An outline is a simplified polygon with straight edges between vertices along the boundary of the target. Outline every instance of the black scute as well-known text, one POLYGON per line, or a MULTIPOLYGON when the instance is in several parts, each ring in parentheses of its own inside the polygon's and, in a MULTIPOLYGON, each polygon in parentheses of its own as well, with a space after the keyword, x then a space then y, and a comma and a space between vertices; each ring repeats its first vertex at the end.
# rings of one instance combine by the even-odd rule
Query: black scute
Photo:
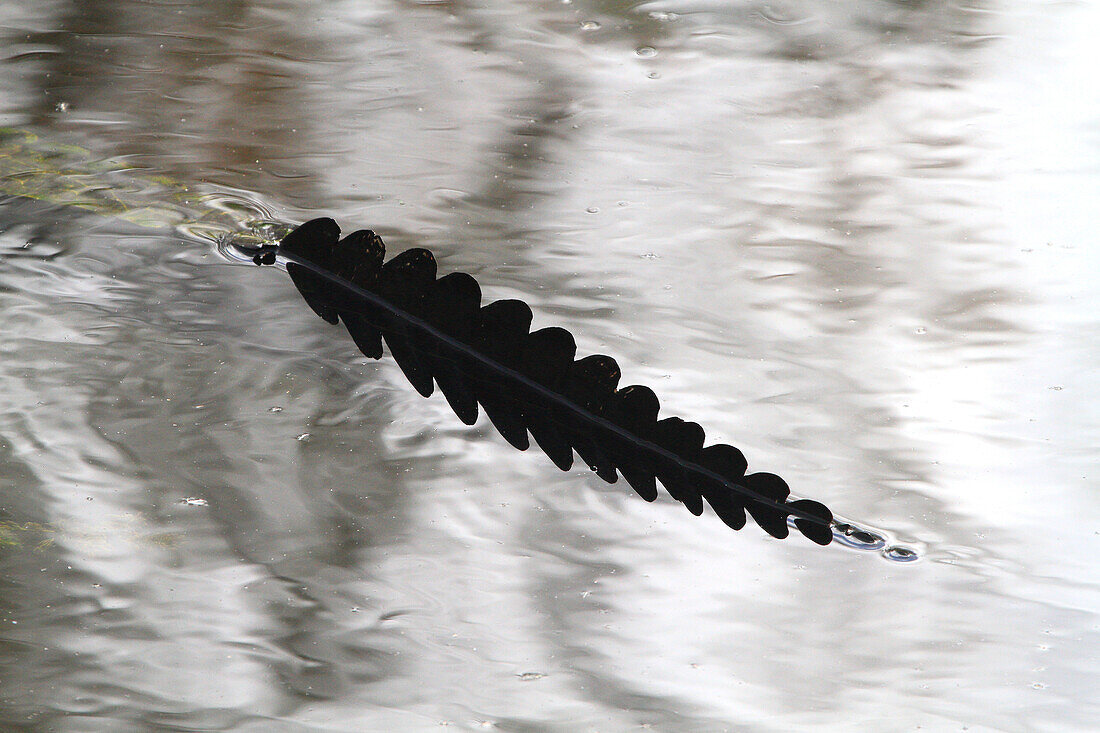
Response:
MULTIPOLYGON (((307 221, 288 234, 280 243, 279 248, 308 260, 326 269, 332 270, 332 256, 339 238, 340 228, 333 219, 325 217, 307 221)), ((287 263, 288 274, 306 302, 314 312, 328 322, 334 324, 339 322, 338 311, 330 302, 328 295, 331 287, 323 278, 294 263, 287 263)))
POLYGON ((831 543, 833 536, 831 524, 833 520, 832 512, 824 505, 819 502, 808 499, 801 499, 788 503, 792 509, 799 510, 820 518, 821 523, 813 522, 799 517, 794 520, 795 526, 807 538, 820 545, 827 545, 831 543))
MULTIPOLYGON (((376 288, 385 255, 385 247, 380 237, 371 230, 359 230, 346 236, 337 244, 334 257, 337 274, 361 288, 372 291, 376 288)), ((383 320, 380 311, 365 299, 350 293, 339 299, 340 307, 339 314, 359 350, 369 358, 377 359, 382 357, 382 333, 379 327, 383 320)))
MULTIPOLYGON (((473 342, 481 296, 480 288, 474 279, 466 273, 451 273, 437 280, 429 286, 425 296, 425 318, 441 332, 462 343, 469 345, 473 342)), ((478 415, 477 397, 471 385, 481 367, 478 363, 464 358, 458 350, 444 343, 433 343, 426 348, 424 355, 446 400, 464 424, 471 425, 476 422, 478 415)))
POLYGON ((386 250, 381 237, 371 230, 357 230, 340 240, 334 249, 335 272, 345 279, 367 289, 373 289, 382 268, 386 250))
MULTIPOLYGON (((475 337, 477 349, 491 359, 509 368, 517 370, 532 318, 529 306, 519 300, 501 300, 483 306, 479 312, 480 326, 475 337)), ((505 439, 520 451, 529 448, 529 439, 523 413, 523 407, 516 394, 509 392, 504 382, 495 375, 490 379, 481 380, 474 386, 475 392, 489 419, 505 439)))
MULTIPOLYGON (((750 499, 746 504, 747 509, 759 526, 772 536, 781 539, 786 538, 789 534, 789 528, 786 520, 787 514, 773 506, 750 499)), ((767 473, 755 473, 744 477, 743 485, 755 492, 781 504, 785 502, 790 493, 790 489, 784 480, 775 474, 767 473)))
POLYGON ((363 355, 373 359, 379 359, 383 356, 382 333, 367 317, 360 314, 346 311, 340 311, 344 324, 357 347, 363 355))
MULTIPOLYGON (((567 367, 562 389, 567 399, 589 413, 603 416, 607 405, 615 391, 620 377, 620 371, 614 359, 605 355, 592 355, 575 361, 567 367)), ((597 431, 589 424, 581 419, 571 424, 571 439, 577 452, 588 465, 594 468, 599 476, 610 483, 614 483, 617 477, 616 469, 620 465, 612 456, 605 443, 608 435, 603 431, 597 431)))
MULTIPOLYGON (((739 531, 745 524, 744 497, 727 486, 713 481, 707 481, 704 485, 703 494, 709 504, 726 525, 739 531)), ((738 484, 742 481, 747 464, 740 450, 725 444, 716 444, 703 449, 700 454, 700 464, 734 484, 738 484)))
MULTIPOLYGON (((532 381, 558 393, 566 377, 566 372, 576 353, 576 345, 572 334, 562 328, 550 327, 533 332, 528 335, 519 369, 532 381)), ((561 470, 567 470, 573 465, 573 446, 569 436, 570 431, 566 416, 552 403, 533 394, 524 412, 525 421, 532 436, 540 447, 561 470)))
POLYGON ((657 444, 678 457, 683 462, 671 461, 662 461, 658 467, 658 477, 670 495, 675 499, 683 503, 693 515, 700 516, 704 509, 701 491, 693 480, 689 478, 682 463, 693 463, 698 461, 705 439, 704 429, 696 423, 685 421, 678 417, 671 417, 657 421, 652 440, 657 444))
POLYGON ((617 362, 611 357, 604 355, 592 355, 576 361, 570 366, 565 384, 566 395, 577 404, 586 410, 595 414, 602 415, 606 412, 606 408, 616 389, 621 375, 617 362))
POLYGON ((446 334, 467 344, 471 344, 478 325, 478 314, 482 297, 480 287, 473 277, 465 273, 451 273, 431 283, 425 295, 426 319, 446 334))
POLYGON ((430 397, 434 390, 434 386, 432 374, 426 363, 422 362, 417 353, 417 348, 410 333, 411 329, 400 324, 383 333, 386 343, 399 367, 416 391, 425 397, 430 397))
MULTIPOLYGON (((424 297, 429 285, 435 280, 436 266, 434 256, 426 249, 414 248, 401 253, 384 264, 379 276, 378 293, 409 315, 420 317, 424 316, 424 297)), ((415 326, 408 323, 396 323, 382 332, 396 362, 416 390, 424 397, 428 397, 434 392, 433 375, 428 362, 420 357, 422 335, 415 326)))
MULTIPOLYGON (((650 440, 655 429, 660 402, 650 388, 638 385, 631 385, 616 391, 609 401, 607 409, 608 418, 632 435, 646 441, 650 440)), ((647 501, 654 501, 658 496, 655 465, 651 455, 634 440, 620 439, 609 441, 609 454, 619 467, 619 471, 638 494, 647 501)))
POLYGON ((575 430, 569 433, 569 438, 576 452, 584 463, 603 480, 609 483, 616 483, 618 476, 615 462, 611 459, 599 448, 597 443, 585 432, 575 430))
POLYGON ((565 382, 567 372, 576 354, 576 345, 574 337, 567 330, 557 327, 548 327, 530 333, 526 341, 522 367, 523 373, 543 385, 555 388, 565 382))
POLYGON ((486 350, 496 352, 503 349, 510 352, 519 348, 521 340, 526 340, 533 317, 530 307, 522 301, 514 299, 505 299, 492 302, 482 307, 480 311, 481 331, 481 344, 486 350))

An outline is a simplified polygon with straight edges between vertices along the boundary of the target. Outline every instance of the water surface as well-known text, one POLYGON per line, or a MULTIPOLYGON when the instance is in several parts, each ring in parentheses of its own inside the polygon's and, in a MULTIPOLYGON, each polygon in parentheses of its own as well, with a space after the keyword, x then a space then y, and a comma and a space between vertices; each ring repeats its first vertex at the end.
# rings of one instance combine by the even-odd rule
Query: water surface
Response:
POLYGON ((1100 193, 1100 86, 1095 77, 1100 13, 1086 3, 723 2, 337 3, 8 0, 0 6, 0 124, 37 137, 40 153, 4 175, 0 209, 0 729, 16 731, 354 731, 499 729, 511 731, 1094 730, 1100 720, 1097 446, 1100 439, 1096 202, 1100 193), (726 528, 711 513, 696 519, 666 497, 651 505, 580 470, 560 474, 539 451, 513 452, 485 422, 464 428, 439 397, 420 399, 390 360, 365 361, 343 332, 316 319, 281 272, 235 265, 218 256, 213 238, 258 219, 296 222, 320 215, 380 232, 392 251, 428 246, 445 269, 473 272, 489 298, 520 297, 534 306, 537 325, 565 325, 583 352, 614 354, 628 382, 652 385, 668 412, 693 419, 804 494, 921 552, 917 563, 726 528), (55 190, 10 196, 30 179, 60 182, 55 190), (82 201, 122 195, 131 214, 82 201))

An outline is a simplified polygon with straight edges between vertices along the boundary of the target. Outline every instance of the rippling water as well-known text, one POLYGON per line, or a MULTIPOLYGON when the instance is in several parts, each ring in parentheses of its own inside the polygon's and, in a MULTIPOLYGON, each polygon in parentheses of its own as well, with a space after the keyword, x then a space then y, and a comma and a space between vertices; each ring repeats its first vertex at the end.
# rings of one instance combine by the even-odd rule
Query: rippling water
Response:
POLYGON ((1100 11, 1078 2, 590 2, 181 2, 5 0, 0 6, 0 125, 8 127, 0 205, 0 731, 353 731, 501 729, 510 731, 1095 730, 1100 721, 1100 592, 1096 446, 1100 440, 1096 203, 1100 194, 1100 11), (583 352, 615 354, 628 381, 653 385, 666 407, 743 449, 752 466, 921 552, 917 563, 726 528, 710 514, 696 520, 667 498, 651 505, 580 470, 561 474, 537 451, 515 453, 483 422, 464 428, 438 397, 419 399, 390 360, 365 361, 340 329, 323 326, 279 271, 238 266, 218 256, 213 239, 259 220, 298 222, 321 214, 381 232, 392 251, 428 246, 446 269, 475 273, 489 298, 522 297, 535 307, 537 324, 569 327, 583 352))

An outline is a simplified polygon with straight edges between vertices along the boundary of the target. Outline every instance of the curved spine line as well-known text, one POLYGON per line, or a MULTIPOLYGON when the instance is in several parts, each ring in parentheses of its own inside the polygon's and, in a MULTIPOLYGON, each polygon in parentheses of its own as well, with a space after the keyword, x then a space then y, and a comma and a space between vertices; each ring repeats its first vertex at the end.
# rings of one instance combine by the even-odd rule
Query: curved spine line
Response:
MULTIPOLYGON (((423 319, 397 307, 382 297, 347 280, 304 257, 277 247, 276 251, 283 260, 305 269, 331 283, 365 300, 477 362, 489 370, 520 384, 525 388, 564 408, 582 420, 629 441, 665 460, 675 462, 690 475, 705 477, 757 502, 778 510, 785 515, 823 526, 833 527, 836 522, 824 520, 820 517, 787 503, 782 503, 739 484, 697 463, 688 461, 664 448, 633 433, 598 415, 593 414, 560 394, 541 385, 509 367, 487 357, 471 346, 450 336, 423 319)), ((802 497, 790 496, 795 501, 802 497)))

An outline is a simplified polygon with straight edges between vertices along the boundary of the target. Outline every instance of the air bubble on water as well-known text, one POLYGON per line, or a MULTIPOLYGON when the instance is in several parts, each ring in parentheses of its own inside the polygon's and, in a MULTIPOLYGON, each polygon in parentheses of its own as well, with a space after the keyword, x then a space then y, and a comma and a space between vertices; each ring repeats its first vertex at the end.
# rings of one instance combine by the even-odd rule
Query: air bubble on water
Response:
POLYGON ((660 76, 659 72, 654 71, 647 74, 647 78, 652 79, 658 79, 661 77, 660 76))
POLYGON ((525 672, 518 675, 519 680, 524 682, 533 681, 537 680, 542 679, 546 676, 544 673, 534 672, 525 672))
POLYGON ((922 326, 915 329, 915 333, 919 335, 923 335, 927 333, 927 329, 922 326))
POLYGON ((652 58, 658 55, 658 51, 654 47, 648 46, 642 46, 635 49, 635 54, 641 58, 652 58))
POLYGON ((208 506, 208 501, 204 499, 196 497, 185 497, 181 499, 179 503, 189 506, 204 507, 208 506))
POLYGON ((268 412, 273 413, 278 413, 283 411, 283 408, 280 406, 273 406, 268 409, 268 412))
POLYGON ((852 548, 862 550, 880 550, 886 546, 886 538, 872 531, 842 522, 835 525, 833 531, 834 537, 839 543, 852 548))
MULTIPOLYGON (((851 548, 864 551, 880 551, 882 556, 886 559, 897 562, 911 562, 921 559, 916 549, 899 545, 888 545, 887 537, 874 531, 845 522, 836 522, 833 527, 833 536, 838 543, 851 548)), ((793 518, 789 518, 789 522, 793 522, 793 518)))
POLYGON ((600 213, 599 212, 599 208, 594 206, 593 206, 586 208, 586 212, 592 214, 600 213))
POLYGON ((920 558, 914 549, 901 546, 893 546, 883 550, 883 556, 887 559, 899 562, 911 562, 920 558))
POLYGON ((600 23, 596 21, 589 20, 581 22, 580 28, 585 31, 592 31, 597 30, 601 27, 600 23))
POLYGON ((310 433, 306 432, 296 436, 295 440, 302 442, 306 442, 312 437, 310 433))

